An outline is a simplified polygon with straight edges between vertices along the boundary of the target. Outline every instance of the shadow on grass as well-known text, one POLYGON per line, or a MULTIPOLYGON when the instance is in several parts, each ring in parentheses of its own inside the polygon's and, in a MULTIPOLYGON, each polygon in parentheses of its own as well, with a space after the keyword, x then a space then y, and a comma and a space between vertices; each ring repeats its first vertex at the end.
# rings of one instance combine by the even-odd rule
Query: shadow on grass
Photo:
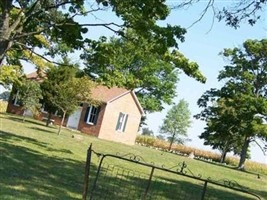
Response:
MULTIPOLYGON (((83 185, 84 167, 84 162, 72 159, 50 156, 37 150, 42 149, 49 151, 60 151, 64 153, 73 153, 69 150, 63 149, 56 149, 50 148, 48 144, 35 139, 17 135, 6 132, 0 132, 0 200, 15 199, 25 199, 29 200, 36 199, 62 199, 66 200, 73 199, 81 199, 83 185), (20 141, 26 142, 37 146, 37 148, 31 149, 31 145, 27 146, 19 146, 16 144, 20 141)), ((140 175, 137 169, 132 171, 118 167, 116 170, 111 164, 110 167, 105 167, 101 172, 97 186, 94 191, 95 199, 130 199, 135 200, 141 199, 146 188, 150 170, 147 170, 148 174, 140 175)), ((177 199, 189 200, 200 199, 203 186, 203 183, 187 179, 181 176, 171 174, 167 174, 162 178, 156 174, 151 185, 147 198, 152 200, 177 199)), ((231 199, 240 200, 250 199, 232 191, 208 186, 207 195, 207 200, 231 199)), ((93 179, 96 173, 96 166, 92 164, 90 179, 90 189, 92 189, 93 179)), ((267 197, 267 191, 254 191, 258 194, 267 197)))
POLYGON ((19 135, 15 135, 15 134, 2 131, 0 131, 0 141, 2 140, 4 142, 13 141, 11 142, 16 141, 27 141, 29 143, 36 145, 40 147, 42 147, 46 148, 49 144, 44 142, 42 142, 36 139, 23 136, 19 135))
MULTIPOLYGON (((143 199, 147 186, 148 188, 149 173, 151 169, 147 169, 148 173, 146 174, 138 172, 137 169, 140 169, 140 166, 136 167, 135 170, 131 170, 118 166, 105 163, 101 169, 96 185, 93 188, 92 180, 95 180, 96 172, 91 169, 91 178, 90 193, 88 196, 92 195, 93 199, 113 199, 120 200, 129 199, 133 200, 138 199, 143 199)), ((203 193, 204 182, 199 180, 192 179, 187 177, 159 170, 155 170, 154 173, 160 172, 160 174, 153 176, 152 181, 145 199, 158 200, 169 200, 173 199, 178 200, 200 200, 203 193)), ((249 195, 219 186, 215 186, 209 182, 204 200, 248 200, 257 199, 257 198, 249 195)), ((253 191, 255 192, 260 193, 259 191, 253 191)), ((261 195, 265 195, 262 192, 261 195)))
POLYGON ((13 120, 14 121, 24 123, 28 123, 36 125, 45 127, 53 129, 57 129, 56 127, 52 126, 46 126, 46 122, 41 121, 26 117, 25 120, 25 122, 23 122, 23 117, 19 115, 8 113, 1 113, 0 117, 0 118, 13 120), (2 116, 1 115, 4 115, 4 117, 2 116))
POLYGON ((56 133, 54 129, 53 131, 41 128, 35 127, 28 127, 28 128, 39 131, 52 133, 56 133))
MULTIPOLYGON (((19 140, 23 140, 30 143, 38 145, 39 148, 47 148, 45 143, 41 143, 34 139, 19 136, 3 132, 0 137, 0 147, 1 145, 0 154, 0 200, 11 199, 67 199, 81 199, 83 177, 84 167, 84 163, 74 160, 65 158, 53 157, 35 150, 26 147, 14 145, 10 143, 19 140)), ((63 153, 72 153, 69 151, 64 149, 63 153)), ((54 151, 55 150, 48 147, 48 150, 54 151)))

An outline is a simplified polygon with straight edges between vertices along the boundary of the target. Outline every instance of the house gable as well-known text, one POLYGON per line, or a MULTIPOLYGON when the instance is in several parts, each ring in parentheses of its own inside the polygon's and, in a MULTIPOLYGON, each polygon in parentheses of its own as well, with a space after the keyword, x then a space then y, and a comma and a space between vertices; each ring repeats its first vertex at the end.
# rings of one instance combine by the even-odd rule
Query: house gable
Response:
POLYGON ((136 104, 136 102, 133 97, 131 92, 128 92, 118 98, 114 99, 106 104, 105 112, 102 120, 102 124, 99 133, 99 138, 105 139, 132 145, 135 143, 135 139, 137 134, 141 118, 141 113, 139 108, 136 104), (124 126, 118 130, 118 120, 123 120, 121 125, 124 126))

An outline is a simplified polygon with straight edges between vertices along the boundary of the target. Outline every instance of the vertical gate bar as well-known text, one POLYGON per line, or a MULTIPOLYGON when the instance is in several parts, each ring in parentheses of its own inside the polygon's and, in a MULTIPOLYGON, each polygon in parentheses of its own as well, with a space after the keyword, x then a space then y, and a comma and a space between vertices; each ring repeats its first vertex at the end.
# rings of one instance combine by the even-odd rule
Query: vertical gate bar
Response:
POLYGON ((208 181, 205 181, 204 186, 202 192, 201 200, 204 200, 207 187, 208 181))
POLYGON ((91 161, 92 149, 92 145, 91 143, 87 151, 87 155, 85 169, 84 181, 83 188, 83 195, 82 199, 85 200, 86 200, 88 191, 89 178, 90 170, 91 161))
POLYGON ((155 168, 156 167, 152 167, 150 175, 148 182, 148 184, 145 191, 143 198, 143 200, 146 199, 148 192, 150 188, 151 183, 155 168))
POLYGON ((92 187, 92 191, 90 196, 90 200, 94 199, 93 198, 93 192, 96 188, 97 183, 100 173, 100 172, 104 158, 106 157, 106 155, 102 155, 100 162, 98 166, 98 167, 95 179, 92 187))

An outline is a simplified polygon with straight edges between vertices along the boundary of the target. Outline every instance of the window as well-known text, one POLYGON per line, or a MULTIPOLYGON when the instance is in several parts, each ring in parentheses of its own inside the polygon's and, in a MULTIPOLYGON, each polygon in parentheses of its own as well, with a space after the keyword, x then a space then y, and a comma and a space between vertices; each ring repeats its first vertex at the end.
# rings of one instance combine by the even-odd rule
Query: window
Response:
POLYGON ((120 132, 125 132, 127 122, 128 118, 128 114, 122 113, 120 111, 118 121, 117 123, 116 130, 120 132))
POLYGON ((41 112, 46 113, 48 112, 48 108, 46 104, 44 102, 41 107, 41 112))
POLYGON ((17 91, 14 99, 13 100, 13 104, 16 106, 21 106, 22 104, 22 102, 19 98, 19 91, 17 91))
POLYGON ((91 106, 88 106, 85 117, 85 122, 88 124, 95 125, 97 122, 98 114, 100 110, 100 107, 96 107, 89 105, 91 106))

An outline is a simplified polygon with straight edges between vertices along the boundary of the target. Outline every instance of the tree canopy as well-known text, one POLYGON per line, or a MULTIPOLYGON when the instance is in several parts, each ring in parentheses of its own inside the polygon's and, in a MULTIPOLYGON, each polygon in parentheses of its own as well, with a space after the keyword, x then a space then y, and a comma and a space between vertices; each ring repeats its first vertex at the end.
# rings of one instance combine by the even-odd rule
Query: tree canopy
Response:
POLYGON ((54 62, 57 57, 65 57, 73 52, 81 56, 85 61, 87 74, 97 74, 102 84, 120 86, 131 90, 136 89, 140 101, 145 110, 150 112, 163 110, 163 103, 170 104, 172 99, 176 94, 174 89, 178 79, 177 73, 181 71, 201 82, 205 82, 205 78, 200 72, 196 63, 191 62, 178 51, 178 44, 184 40, 185 29, 177 25, 173 26, 169 24, 163 25, 159 22, 166 19, 171 10, 165 1, 151 0, 131 0, 127 1, 113 0, 98 0, 94 1, 76 0, 33 0, 29 1, 19 0, 5 0, 0 2, 0 14, 2 20, 0 24, 0 71, 4 75, 0 76, 0 84, 5 85, 15 82, 22 73, 22 61, 32 62, 40 71, 61 63, 54 62), (118 37, 108 41, 104 36, 97 40, 92 39, 87 33, 97 27, 102 27, 112 32, 118 37), (118 21, 97 22, 89 17, 95 13, 108 11, 117 16, 118 21), (86 24, 83 19, 89 19, 86 24))
POLYGON ((119 35, 124 36, 125 30, 129 28, 133 29, 140 35, 147 38, 152 38, 158 42, 176 48, 178 45, 177 38, 180 39, 185 31, 178 26, 159 26, 157 22, 165 19, 169 15, 170 10, 164 1, 150 0, 152 1, 138 0, 121 1, 119 0, 98 0, 94 1, 76 0, 32 0, 28 1, 20 0, 4 0, 0 2, 0 14, 1 18, 0 25, 0 66, 7 65, 10 67, 22 66, 20 60, 25 60, 35 64, 38 67, 47 67, 53 60, 57 55, 64 56, 70 52, 77 50, 81 50, 93 41, 85 35, 88 31, 92 30, 96 27, 102 27, 119 35), (108 11, 112 12, 120 19, 121 23, 116 23, 112 21, 105 23, 82 23, 82 18, 90 20, 90 16, 101 11, 108 11))
MULTIPOLYGON (((212 89, 208 91, 202 96, 198 102, 198 105, 204 109, 199 115, 199 118, 206 121, 209 128, 210 126, 209 122, 212 120, 225 125, 233 130, 234 137, 239 139, 242 145, 239 168, 243 170, 247 151, 251 142, 253 142, 257 137, 267 142, 267 128, 264 122, 266 120, 267 112, 267 102, 266 98, 267 92, 267 40, 246 40, 241 48, 225 49, 222 53, 223 56, 229 60, 229 65, 225 66, 223 70, 219 73, 218 80, 226 82, 221 89, 212 89), (224 105, 223 114, 224 118, 220 117, 213 112, 222 101, 224 105)), ((222 136, 222 132, 217 130, 217 134, 222 136)))
POLYGON ((113 37, 108 40, 106 38, 102 38, 98 41, 92 44, 83 55, 83 58, 86 59, 86 65, 85 72, 89 75, 93 75, 97 77, 97 81, 108 86, 116 85, 131 90, 135 90, 136 93, 145 111, 149 112, 160 111, 163 109, 163 103, 170 104, 176 95, 176 84, 178 81, 178 76, 180 72, 183 72, 199 81, 204 82, 206 80, 199 70, 197 63, 191 62, 175 49, 171 51, 165 46, 170 47, 169 44, 159 43, 152 39, 149 40, 143 37, 138 36, 133 30, 128 30, 125 38, 115 38, 113 37), (133 40, 128 38, 137 38, 133 40))
POLYGON ((91 90, 97 85, 86 76, 81 77, 77 77, 78 72, 79 70, 75 67, 59 66, 48 71, 47 77, 42 84, 42 89, 44 97, 44 102, 48 108, 49 115, 57 110, 63 113, 61 124, 59 128, 58 134, 59 134, 62 126, 65 119, 66 114, 72 114, 77 108, 81 103, 88 103, 94 105, 96 105, 98 102, 91 97, 91 90))
POLYGON ((38 82, 29 80, 24 80, 22 84, 18 89, 19 92, 17 93, 19 94, 17 98, 19 98, 22 104, 22 107, 24 111, 24 115, 23 122, 25 119, 25 111, 28 110, 33 114, 38 114, 41 107, 40 101, 42 98, 42 92, 40 88, 40 84, 38 82))

